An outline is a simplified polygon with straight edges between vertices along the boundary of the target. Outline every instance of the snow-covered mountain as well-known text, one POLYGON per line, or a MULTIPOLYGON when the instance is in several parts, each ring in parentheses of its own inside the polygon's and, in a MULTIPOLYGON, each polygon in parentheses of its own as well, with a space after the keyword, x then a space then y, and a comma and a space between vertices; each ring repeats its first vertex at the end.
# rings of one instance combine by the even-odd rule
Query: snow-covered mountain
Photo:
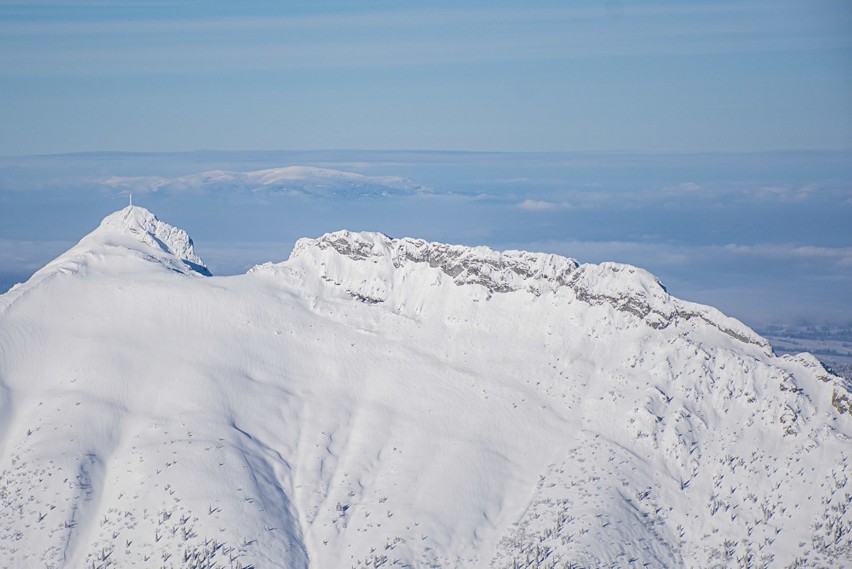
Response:
POLYGON ((109 188, 141 192, 183 192, 204 190, 232 194, 236 192, 267 193, 304 196, 333 197, 374 197, 403 194, 428 193, 428 189, 400 176, 371 176, 339 170, 306 166, 288 166, 276 168, 244 172, 220 170, 213 170, 171 178, 156 176, 126 177, 112 177, 99 181, 109 188))
POLYGON ((0 298, 0 563, 9 567, 727 567, 840 567, 852 565, 852 395, 810 355, 775 357, 764 338, 712 308, 673 298, 647 271, 619 264, 584 265, 556 255, 452 246, 368 233, 341 232, 299 241, 287 262, 257 266, 244 276, 211 277, 186 233, 162 222, 141 207, 115 212, 73 248, 0 298))

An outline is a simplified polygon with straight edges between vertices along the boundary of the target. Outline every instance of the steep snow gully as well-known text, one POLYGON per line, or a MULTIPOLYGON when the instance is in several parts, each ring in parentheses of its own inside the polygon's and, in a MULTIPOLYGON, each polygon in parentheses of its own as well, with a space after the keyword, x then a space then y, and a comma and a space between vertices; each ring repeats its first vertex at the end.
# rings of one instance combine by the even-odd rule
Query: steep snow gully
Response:
POLYGON ((462 247, 344 231, 299 241, 287 262, 261 264, 242 276, 212 277, 185 232, 160 221, 143 207, 129 207, 107 217, 95 231, 0 299, 0 565, 11 567, 389 567, 852 567, 851 394, 809 354, 777 357, 763 338, 715 309, 673 298, 650 273, 617 263, 583 264, 556 255, 462 247))

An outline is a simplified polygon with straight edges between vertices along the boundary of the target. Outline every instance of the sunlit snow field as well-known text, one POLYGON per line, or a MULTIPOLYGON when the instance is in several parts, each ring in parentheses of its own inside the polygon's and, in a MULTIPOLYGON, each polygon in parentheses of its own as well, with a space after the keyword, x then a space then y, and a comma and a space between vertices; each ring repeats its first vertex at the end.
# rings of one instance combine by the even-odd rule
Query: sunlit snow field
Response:
POLYGON ((298 242, 286 263, 266 263, 237 276, 209 277, 187 234, 140 207, 126 207, 105 218, 98 228, 23 284, 0 296, 0 559, 21 567, 410 567, 813 567, 840 567, 852 558, 852 503, 849 485, 850 392, 808 354, 777 356, 762 337, 716 309, 671 297, 649 272, 616 263, 588 264, 553 255, 450 246, 371 233, 338 232, 298 242))

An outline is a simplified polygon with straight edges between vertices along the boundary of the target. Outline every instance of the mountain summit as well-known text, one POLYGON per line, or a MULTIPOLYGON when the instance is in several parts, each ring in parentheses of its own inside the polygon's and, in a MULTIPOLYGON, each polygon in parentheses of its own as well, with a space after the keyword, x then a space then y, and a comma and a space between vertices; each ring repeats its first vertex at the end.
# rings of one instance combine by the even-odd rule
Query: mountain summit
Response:
POLYGON ((180 272, 193 271, 206 276, 211 275, 200 257, 195 252, 192 240, 185 231, 160 221, 152 212, 140 206, 129 206, 106 217, 97 229, 83 239, 76 249, 92 251, 100 248, 121 247, 154 257, 171 268, 180 272))
POLYGON ((185 262, 198 266, 203 266, 203 262, 196 254, 193 247, 193 242, 185 231, 162 222, 155 215, 145 208, 137 206, 128 206, 104 219, 95 234, 99 235, 107 233, 131 234, 138 237, 141 242, 149 246, 157 248, 178 258, 185 262))
POLYGON ((455 246, 371 233, 338 232, 299 241, 287 262, 259 265, 244 275, 210 278, 187 233, 160 221, 145 208, 131 207, 112 214, 79 244, 0 298, 0 558, 11 566, 78 567, 636 567, 834 567, 852 564, 852 484, 850 480, 851 394, 810 355, 777 357, 759 335, 711 307, 676 299, 646 270, 614 263, 584 264, 556 255, 455 246))

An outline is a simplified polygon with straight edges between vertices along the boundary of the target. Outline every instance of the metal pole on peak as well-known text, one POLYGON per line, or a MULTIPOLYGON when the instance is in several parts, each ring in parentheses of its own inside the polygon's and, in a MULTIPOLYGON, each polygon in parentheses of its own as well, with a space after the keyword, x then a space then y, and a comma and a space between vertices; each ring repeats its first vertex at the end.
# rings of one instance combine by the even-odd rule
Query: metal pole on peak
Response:
POLYGON ((129 207, 131 207, 133 206, 132 199, 132 192, 128 192, 129 200, 129 207))

